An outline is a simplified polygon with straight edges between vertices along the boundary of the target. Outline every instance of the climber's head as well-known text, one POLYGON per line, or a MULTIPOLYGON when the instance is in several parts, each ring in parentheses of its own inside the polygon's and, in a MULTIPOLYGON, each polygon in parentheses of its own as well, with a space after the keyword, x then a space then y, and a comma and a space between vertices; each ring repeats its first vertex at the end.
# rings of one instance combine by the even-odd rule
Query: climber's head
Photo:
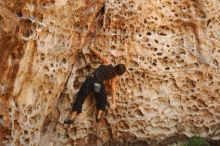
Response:
POLYGON ((116 64, 118 65, 114 66, 114 69, 117 75, 121 75, 125 73, 126 72, 126 68, 124 64, 116 64))

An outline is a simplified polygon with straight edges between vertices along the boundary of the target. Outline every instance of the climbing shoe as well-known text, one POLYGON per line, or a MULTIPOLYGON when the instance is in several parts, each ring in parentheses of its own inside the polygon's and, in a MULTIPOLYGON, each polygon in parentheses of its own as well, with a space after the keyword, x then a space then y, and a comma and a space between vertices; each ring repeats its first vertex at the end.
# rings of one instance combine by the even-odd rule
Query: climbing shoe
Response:
POLYGON ((69 125, 73 123, 73 120, 67 119, 63 122, 68 125, 69 125))

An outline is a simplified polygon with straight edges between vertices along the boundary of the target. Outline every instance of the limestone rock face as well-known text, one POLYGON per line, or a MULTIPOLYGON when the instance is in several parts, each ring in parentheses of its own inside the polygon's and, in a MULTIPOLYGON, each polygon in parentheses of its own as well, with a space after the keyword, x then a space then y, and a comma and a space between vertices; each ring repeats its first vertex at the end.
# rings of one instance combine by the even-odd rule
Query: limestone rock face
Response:
MULTIPOLYGON (((220 140, 220 14, 220 2, 216 0, 178 0, 55 0, 0 0, 0 145, 10 145, 17 146, 26 145, 35 146, 108 145, 127 143, 141 145, 155 142, 159 143, 173 136, 200 136, 216 140, 220 140), (77 118, 74 124, 69 126, 63 124, 64 119, 68 117, 71 104, 75 99, 76 94, 86 77, 90 73, 101 63, 90 51, 90 46, 97 49, 114 64, 123 63, 127 66, 127 72, 118 78, 116 90, 117 106, 115 110, 107 109, 99 123, 95 121, 96 101, 93 95, 88 96, 83 106, 83 111, 77 118)), ((106 86, 109 102, 111 99, 110 88, 106 86)))

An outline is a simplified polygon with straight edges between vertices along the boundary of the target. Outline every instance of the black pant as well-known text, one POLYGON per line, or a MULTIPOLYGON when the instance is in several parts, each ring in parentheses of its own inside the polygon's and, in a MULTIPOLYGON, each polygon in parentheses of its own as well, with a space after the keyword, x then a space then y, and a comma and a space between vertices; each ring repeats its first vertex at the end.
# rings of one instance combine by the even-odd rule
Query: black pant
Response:
POLYGON ((84 103, 85 99, 92 90, 94 94, 95 93, 95 94, 97 101, 96 106, 98 110, 105 110, 105 109, 107 102, 107 97, 105 89, 103 82, 99 83, 101 84, 101 88, 99 93, 96 93, 93 91, 94 85, 94 84, 96 81, 94 77, 92 76, 88 76, 90 77, 87 77, 76 96, 76 99, 73 105, 72 106, 72 111, 74 111, 81 112, 82 110, 82 104, 84 103))

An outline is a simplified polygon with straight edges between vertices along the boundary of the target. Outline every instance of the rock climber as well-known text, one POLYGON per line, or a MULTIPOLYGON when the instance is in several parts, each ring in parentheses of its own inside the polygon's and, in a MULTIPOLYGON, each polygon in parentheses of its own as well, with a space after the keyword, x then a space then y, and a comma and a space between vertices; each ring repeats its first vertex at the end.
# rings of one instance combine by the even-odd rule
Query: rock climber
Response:
POLYGON ((72 103, 72 111, 70 119, 67 119, 63 122, 66 124, 72 124, 79 112, 80 114, 82 110, 82 104, 84 103, 85 99, 91 91, 93 92, 96 97, 97 101, 96 103, 97 111, 96 120, 99 121, 103 111, 105 110, 107 103, 107 97, 105 87, 103 81, 107 81, 111 84, 112 101, 110 105, 112 109, 115 109, 116 107, 115 89, 115 85, 117 80, 117 76, 122 75, 126 72, 126 68, 124 64, 118 64, 114 66, 112 64, 109 60, 101 55, 96 49, 92 48, 89 49, 102 61, 102 63, 98 68, 94 70, 94 72, 89 75, 84 82, 81 87, 76 96, 76 100, 75 101, 73 105, 72 103))

